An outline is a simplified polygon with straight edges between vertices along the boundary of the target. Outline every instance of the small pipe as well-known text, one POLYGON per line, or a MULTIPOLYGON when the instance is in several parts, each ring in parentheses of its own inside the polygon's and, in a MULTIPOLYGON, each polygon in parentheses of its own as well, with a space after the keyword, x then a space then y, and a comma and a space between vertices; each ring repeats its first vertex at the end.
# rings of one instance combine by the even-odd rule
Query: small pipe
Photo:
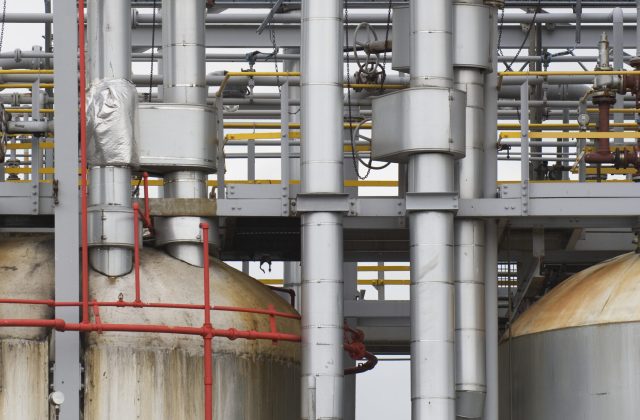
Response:
POLYGON ((148 229, 153 233, 153 222, 151 216, 150 210, 149 191, 149 176, 147 172, 143 172, 143 178, 144 198, 145 208, 144 221, 148 229))
MULTIPOLYGON (((603 132, 609 132, 610 130, 609 122, 611 103, 604 101, 598 104, 599 112, 599 122, 598 131, 603 132)), ((597 154, 610 154, 610 147, 608 138, 596 138, 597 154)))
POLYGON ((295 302, 296 294, 294 290, 293 289, 275 286, 272 286, 268 285, 267 287, 271 290, 288 294, 290 297, 290 303, 292 307, 295 307, 295 302))
POLYGON ((81 281, 82 285, 82 323, 85 324, 89 323, 89 260, 88 246, 87 193, 87 144, 86 121, 86 68, 85 45, 85 0, 78 0, 78 33, 79 55, 79 74, 80 138, 81 160, 81 231, 82 277, 81 281))
POLYGON ((133 205, 134 217, 133 219, 134 223, 134 229, 133 227, 134 235, 134 272, 135 280, 134 278, 135 288, 135 298, 134 303, 138 304, 142 303, 141 299, 140 286, 140 267, 139 244, 139 224, 140 216, 139 205, 136 201, 133 205))

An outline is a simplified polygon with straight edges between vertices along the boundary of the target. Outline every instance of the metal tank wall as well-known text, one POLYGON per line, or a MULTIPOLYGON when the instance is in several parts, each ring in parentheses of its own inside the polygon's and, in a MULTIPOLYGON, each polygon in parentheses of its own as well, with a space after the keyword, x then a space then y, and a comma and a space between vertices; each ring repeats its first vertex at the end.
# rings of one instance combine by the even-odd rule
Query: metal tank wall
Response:
POLYGON ((640 282, 640 254, 630 253, 599 264, 573 276, 557 287, 523 314, 511 327, 511 340, 507 334, 500 345, 500 420, 600 420, 608 418, 619 420, 637 419, 640 412, 640 282))
MULTIPOLYGON (((105 332, 85 334, 84 339, 84 418, 92 420, 163 420, 202 418, 204 405, 203 372, 203 341, 199 336, 105 332)), ((214 419, 280 420, 297 418, 300 410, 300 351, 298 343, 215 338, 213 342, 214 385, 213 389, 214 419)), ((46 419, 49 414, 49 334, 44 328, 1 328, 0 333, 0 419, 46 419)), ((0 237, 0 291, 4 297, 30 299, 53 299, 54 258, 52 237, 0 237)), ((168 256, 162 251, 146 247, 141 253, 141 290, 143 301, 151 303, 163 302, 198 304, 203 302, 203 270, 168 256)), ((295 313, 287 302, 260 283, 220 261, 212 259, 210 268, 212 305, 264 309, 271 305, 278 312, 295 313)), ((102 323, 136 323, 200 327, 203 322, 203 310, 101 307, 98 313, 102 323)), ((108 277, 92 271, 90 299, 99 301, 134 300, 134 273, 121 277, 108 277)), ((269 316, 235 312, 212 311, 212 322, 215 327, 244 330, 270 331, 269 316)), ((52 318, 53 312, 48 306, 12 305, 0 305, 0 318, 52 318)), ((299 319, 276 318, 277 331, 300 335, 299 319)))
MULTIPOLYGON (((49 371, 49 333, 43 328, 0 328, 0 419, 48 419, 49 371)), ((53 240, 49 237, 15 237, 0 235, 0 295, 13 297, 19 299, 53 299, 54 295, 53 281, 54 275, 53 240)), ((45 306, 25 305, 0 305, 0 318, 48 319, 53 317, 53 309, 45 306)))
MULTIPOLYGON (((197 419, 203 417, 204 397, 202 378, 203 349, 202 338, 198 336, 118 333, 91 333, 85 341, 86 347, 84 357, 86 369, 85 416, 93 420, 150 420, 197 419)), ((281 342, 276 345, 269 341, 230 340, 216 337, 213 342, 214 356, 214 419, 280 420, 297 418, 299 411, 299 344, 281 342)), ((187 264, 155 249, 144 249, 141 255, 141 294, 145 302, 170 302, 199 304, 203 302, 202 269, 187 264)), ((265 309, 271 304, 278 311, 295 313, 284 300, 253 279, 217 260, 212 260, 211 273, 212 304, 217 305, 265 309)), ((147 308, 105 308, 100 309, 101 321, 107 323, 136 323, 190 326, 199 327, 203 322, 203 311, 147 308)), ((91 277, 90 298, 98 301, 117 300, 121 292, 126 301, 133 300, 133 274, 113 279, 94 272, 91 277)), ((211 319, 216 328, 235 328, 239 330, 269 331, 269 317, 261 315, 214 311, 211 319)), ((299 320, 277 319, 278 331, 299 334, 299 320)))

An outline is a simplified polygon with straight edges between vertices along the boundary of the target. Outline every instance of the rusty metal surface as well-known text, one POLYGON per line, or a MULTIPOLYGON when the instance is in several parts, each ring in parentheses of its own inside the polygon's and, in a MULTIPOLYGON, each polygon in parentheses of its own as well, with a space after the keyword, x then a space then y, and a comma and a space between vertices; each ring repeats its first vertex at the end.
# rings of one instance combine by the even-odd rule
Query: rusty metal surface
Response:
POLYGON ((640 321, 640 254, 628 253, 603 262, 574 275, 559 285, 532 306, 515 321, 511 329, 513 337, 573 327, 640 321))

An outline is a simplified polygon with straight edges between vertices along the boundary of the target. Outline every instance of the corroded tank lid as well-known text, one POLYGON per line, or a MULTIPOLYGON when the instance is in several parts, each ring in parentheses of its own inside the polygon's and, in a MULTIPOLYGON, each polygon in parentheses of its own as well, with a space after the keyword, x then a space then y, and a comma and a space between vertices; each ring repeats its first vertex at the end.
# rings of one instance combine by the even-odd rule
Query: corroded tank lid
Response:
POLYGON ((572 276, 560 284, 521 315, 512 325, 511 332, 513 337, 573 327, 640 321, 640 253, 627 253, 596 265, 572 276))

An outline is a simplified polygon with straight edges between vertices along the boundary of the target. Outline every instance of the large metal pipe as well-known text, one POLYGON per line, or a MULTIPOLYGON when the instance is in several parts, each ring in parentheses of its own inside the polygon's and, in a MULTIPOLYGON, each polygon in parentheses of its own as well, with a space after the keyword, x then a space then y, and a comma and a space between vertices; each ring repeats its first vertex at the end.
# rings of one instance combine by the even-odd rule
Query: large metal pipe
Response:
MULTIPOLYGON (((342 214, 337 211, 316 211, 303 214, 301 219, 302 239, 302 373, 301 387, 303 403, 301 417, 306 420, 339 420, 343 418, 343 272, 342 214)), ((302 154, 301 162, 302 194, 312 196, 341 194, 343 190, 343 119, 342 0, 303 0, 302 7, 301 94, 302 154)))
MULTIPOLYGON (((204 0, 162 0, 162 18, 165 23, 162 30, 163 72, 163 99, 165 103, 200 105, 207 105, 207 92, 205 54, 205 23, 206 5, 204 0)), ((199 238, 190 234, 199 231, 199 224, 203 221, 215 227, 213 220, 196 217, 173 217, 161 221, 157 228, 165 232, 160 232, 169 254, 176 258, 196 266, 202 266, 204 262, 199 238)), ((206 173, 182 170, 167 174, 165 178, 164 198, 207 198, 206 173)), ((200 141, 205 139, 189 139, 189 141, 200 141)), ((212 239, 217 230, 213 227, 212 239)))
MULTIPOLYGON (((411 395, 413 420, 453 420, 455 415, 454 358, 454 314, 453 247, 454 240, 453 213, 444 211, 419 210, 411 213, 409 220, 410 225, 411 297, 410 305, 411 325, 411 395)), ((450 0, 436 0, 432 1, 410 0, 411 22, 411 87, 420 90, 421 95, 430 95, 433 89, 450 89, 453 85, 453 6, 450 0)), ((421 194, 454 194, 454 160, 451 155, 442 153, 423 153, 413 155, 409 158, 408 171, 408 193, 421 194)), ((419 124, 418 120, 408 124, 419 124)), ((424 140, 428 145, 428 136, 424 140)))
MULTIPOLYGON (((89 197, 90 262, 95 270, 110 276, 121 276, 131 271, 133 254, 132 243, 133 232, 123 232, 122 226, 133 227, 133 214, 131 210, 131 196, 130 191, 131 167, 123 162, 114 163, 104 160, 99 166, 92 167, 90 172, 91 186, 89 197)), ((88 0, 88 5, 89 83, 96 83, 103 80, 122 79, 129 80, 131 76, 131 0, 118 0, 106 2, 98 0, 88 0)), ((106 148, 118 146, 106 145, 106 148)))

